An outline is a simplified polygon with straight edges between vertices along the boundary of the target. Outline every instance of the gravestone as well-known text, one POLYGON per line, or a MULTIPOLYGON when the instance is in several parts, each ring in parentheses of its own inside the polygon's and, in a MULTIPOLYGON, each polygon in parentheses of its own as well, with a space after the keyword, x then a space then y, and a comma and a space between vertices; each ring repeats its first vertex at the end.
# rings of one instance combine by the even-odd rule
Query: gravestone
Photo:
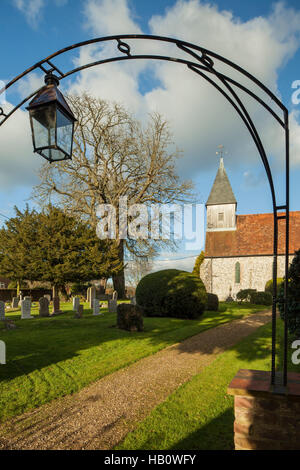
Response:
POLYGON ((19 304, 19 297, 13 297, 12 302, 12 308, 14 309, 18 308, 19 304))
POLYGON ((93 308, 93 302, 96 297, 96 288, 93 286, 90 288, 89 299, 90 308, 93 308))
POLYGON ((48 299, 49 305, 51 301, 51 295, 47 294, 43 296, 48 299))
POLYGON ((118 292, 116 290, 113 292, 112 299, 112 300, 116 300, 117 302, 118 298, 118 292))
POLYGON ((60 309, 60 301, 59 297, 54 297, 53 300, 53 308, 52 315, 54 315, 62 313, 62 311, 60 309))
POLYGON ((1 301, 0 302, 0 321, 3 320, 5 320, 5 302, 1 301))
POLYGON ((136 305, 136 297, 135 296, 131 298, 130 304, 132 305, 136 305))
POLYGON ((98 299, 94 299, 93 302, 93 314, 94 316, 103 315, 103 313, 100 313, 100 306, 99 301, 98 299))
POLYGON ((110 313, 116 313, 117 311, 117 301, 113 299, 109 300, 108 301, 108 308, 110 313))
POLYGON ((26 296, 25 295, 24 300, 30 300, 31 302, 31 296, 26 296))
POLYGON ((21 301, 21 319, 28 319, 33 318, 31 315, 31 300, 27 299, 25 299, 21 301))
POLYGON ((74 318, 75 318, 79 319, 83 317, 83 305, 79 305, 78 307, 78 311, 76 312, 75 313, 74 318))
POLYGON ((134 332, 135 331, 143 331, 144 328, 143 323, 143 310, 138 306, 123 303, 118 305, 117 310, 117 328, 123 329, 134 332))
POLYGON ((42 317, 48 317, 49 315, 49 302, 47 298, 43 297, 42 296, 39 300, 39 315, 42 317))
POLYGON ((78 297, 73 297, 73 310, 74 312, 78 312, 78 308, 80 304, 80 298, 78 297))

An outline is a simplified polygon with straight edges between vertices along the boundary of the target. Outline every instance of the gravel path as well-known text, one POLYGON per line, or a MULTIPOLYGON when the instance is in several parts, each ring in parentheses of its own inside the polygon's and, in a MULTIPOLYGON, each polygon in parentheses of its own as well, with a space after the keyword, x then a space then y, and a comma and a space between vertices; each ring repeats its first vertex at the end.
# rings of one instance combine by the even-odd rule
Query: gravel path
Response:
POLYGON ((148 415, 153 408, 164 400, 182 384, 201 371, 222 352, 253 332, 272 318, 270 312, 260 312, 239 320, 234 321, 203 332, 145 358, 130 366, 105 377, 75 394, 58 399, 46 405, 15 418, 0 426, 0 449, 110 449, 124 438, 127 433, 136 427, 137 423, 148 415))

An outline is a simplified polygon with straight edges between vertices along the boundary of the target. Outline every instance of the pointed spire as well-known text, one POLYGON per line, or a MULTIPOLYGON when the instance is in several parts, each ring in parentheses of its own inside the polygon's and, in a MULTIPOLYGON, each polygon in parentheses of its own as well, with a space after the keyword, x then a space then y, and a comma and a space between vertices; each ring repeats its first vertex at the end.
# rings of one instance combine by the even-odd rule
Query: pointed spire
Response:
POLYGON ((206 205, 232 204, 237 204, 234 194, 225 169, 224 164, 223 157, 221 157, 218 171, 215 179, 209 196, 206 205))

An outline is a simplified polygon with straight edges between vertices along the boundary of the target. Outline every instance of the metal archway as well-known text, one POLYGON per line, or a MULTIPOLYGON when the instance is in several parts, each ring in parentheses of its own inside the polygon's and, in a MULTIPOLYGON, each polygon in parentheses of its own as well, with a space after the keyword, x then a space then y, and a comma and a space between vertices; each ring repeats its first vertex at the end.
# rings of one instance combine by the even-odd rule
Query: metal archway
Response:
MULTIPOLYGON (((271 383, 274 388, 287 385, 287 353, 288 339, 287 316, 288 285, 289 247, 289 114, 287 109, 279 99, 259 80, 247 71, 231 61, 219 55, 200 46, 172 38, 159 36, 127 34, 97 38, 74 44, 58 51, 38 62, 10 81, 5 87, 0 90, 0 95, 25 76, 38 69, 46 74, 54 72, 60 81, 61 80, 83 70, 94 66, 121 61, 136 59, 147 59, 168 61, 183 64, 190 70, 199 75, 217 89, 235 109, 247 128, 257 148, 266 172, 271 192, 274 224, 273 253, 273 294, 272 317, 272 352, 271 383), (286 184, 285 199, 285 204, 278 206, 271 170, 266 153, 257 129, 236 89, 241 90, 256 101, 269 112, 284 130, 285 146, 285 180, 286 184), (277 275, 278 239, 278 222, 281 218, 285 220, 285 273, 284 296, 285 321, 284 332, 283 370, 276 372, 276 329, 277 275), (116 45, 120 54, 115 56, 89 63, 65 72, 54 64, 53 60, 65 53, 72 50, 79 49, 88 45, 105 43, 116 40, 116 45), (138 41, 144 40, 164 42, 174 46, 176 51, 180 50, 182 56, 178 57, 147 54, 134 54, 131 50, 131 46, 125 40, 129 41, 133 40, 138 41), (215 61, 225 65, 239 78, 237 79, 220 72, 216 68, 215 61), (264 98, 253 92, 249 87, 241 82, 246 78, 259 89, 264 98), (266 99, 274 101, 275 110, 267 103, 266 99)), ((0 106, 0 127, 22 106, 39 91, 43 86, 24 99, 7 114, 0 106)))

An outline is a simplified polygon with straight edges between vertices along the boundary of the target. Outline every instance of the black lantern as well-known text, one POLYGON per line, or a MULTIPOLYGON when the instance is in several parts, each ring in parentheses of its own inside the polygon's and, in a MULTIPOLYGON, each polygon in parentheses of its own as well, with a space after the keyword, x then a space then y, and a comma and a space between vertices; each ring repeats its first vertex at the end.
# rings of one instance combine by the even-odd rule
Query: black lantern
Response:
POLYGON ((75 118, 71 110, 62 94, 58 89, 59 79, 50 73, 46 75, 45 80, 46 86, 33 98, 28 107, 30 118, 34 151, 46 159, 51 163, 55 161, 67 160, 72 158, 72 150, 75 118))

